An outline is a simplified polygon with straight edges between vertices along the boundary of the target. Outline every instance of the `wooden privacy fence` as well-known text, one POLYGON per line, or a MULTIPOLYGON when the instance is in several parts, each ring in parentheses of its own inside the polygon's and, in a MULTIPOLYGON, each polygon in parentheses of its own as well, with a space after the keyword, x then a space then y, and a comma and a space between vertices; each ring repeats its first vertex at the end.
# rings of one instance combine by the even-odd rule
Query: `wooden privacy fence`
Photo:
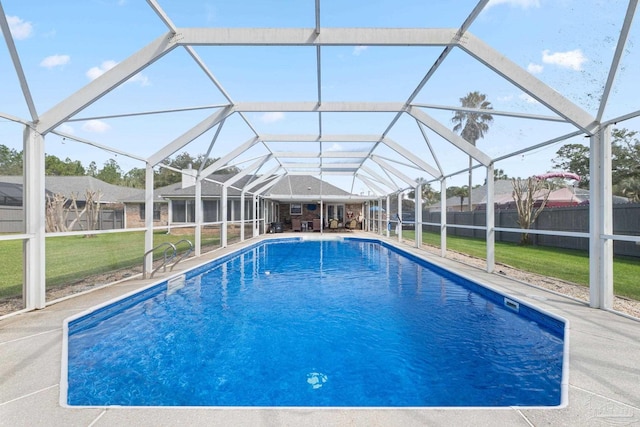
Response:
MULTIPOLYGON (((543 211, 532 226, 531 230, 544 230, 589 233, 589 205, 582 206, 547 208, 543 211)), ((614 234, 640 236, 640 204, 635 203, 613 205, 613 224, 614 234)), ((533 245, 582 250, 588 251, 589 247, 589 242, 587 238, 531 234, 533 245)), ((447 212, 447 225, 463 225, 486 226, 486 211, 482 210, 467 212, 447 212)), ((495 227, 506 228, 519 228, 517 223, 518 217, 515 209, 495 210, 495 227)), ((640 257, 640 245, 634 242, 620 241, 614 241, 614 254, 629 256, 640 257)), ((447 227, 448 235, 466 237, 485 238, 485 231, 474 229, 447 227)), ((512 242, 520 242, 520 233, 504 232, 496 231, 495 236, 495 241, 512 242)), ((440 224, 440 212, 423 212, 423 222, 440 224)), ((422 230, 439 233, 439 226, 424 225, 422 230)))

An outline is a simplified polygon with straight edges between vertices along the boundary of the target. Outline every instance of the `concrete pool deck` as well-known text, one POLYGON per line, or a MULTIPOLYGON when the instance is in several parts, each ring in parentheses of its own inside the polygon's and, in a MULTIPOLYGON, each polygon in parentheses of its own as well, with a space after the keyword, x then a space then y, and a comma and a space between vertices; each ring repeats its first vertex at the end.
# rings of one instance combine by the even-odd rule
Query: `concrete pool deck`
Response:
MULTIPOLYGON (((63 320, 89 308, 168 277, 164 274, 152 280, 135 280, 119 283, 53 304, 41 310, 17 314, 0 320, 0 426, 155 426, 198 425, 217 426, 342 426, 346 425, 379 426, 471 425, 476 426, 532 426, 550 425, 575 426, 640 425, 640 321, 607 311, 592 309, 582 302, 494 274, 490 275, 484 271, 405 246, 400 247, 480 283, 489 283, 492 288, 569 320, 569 351, 568 406, 561 408, 314 408, 225 408, 207 407, 185 408, 67 408, 59 404, 63 320)), ((256 242, 256 239, 179 263, 180 270, 184 270, 256 242)), ((347 236, 381 238, 374 234, 358 233, 347 236)))

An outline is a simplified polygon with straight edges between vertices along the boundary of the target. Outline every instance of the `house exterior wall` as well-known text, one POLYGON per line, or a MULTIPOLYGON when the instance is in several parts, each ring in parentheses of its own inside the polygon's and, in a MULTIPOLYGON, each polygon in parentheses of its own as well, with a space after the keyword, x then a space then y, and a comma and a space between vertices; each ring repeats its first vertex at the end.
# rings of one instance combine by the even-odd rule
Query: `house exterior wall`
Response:
MULTIPOLYGON (((145 220, 141 217, 141 213, 140 208, 141 203, 125 203, 125 228, 139 228, 145 226, 145 220)), ((153 223, 154 226, 164 226, 168 225, 168 203, 159 203, 160 211, 160 220, 154 220, 153 223)))
MULTIPOLYGON (((298 202, 293 202, 289 203, 280 203, 278 212, 279 216, 279 221, 283 223, 285 229, 291 229, 291 219, 294 218, 309 222, 321 217, 320 205, 318 203, 298 202), (291 214, 291 204, 297 204, 302 206, 302 214, 291 214)), ((363 204, 360 202, 356 203, 344 203, 346 220, 353 218, 357 218, 358 214, 363 213, 363 204)), ((325 216, 325 226, 326 224, 326 213, 322 216, 325 216)))

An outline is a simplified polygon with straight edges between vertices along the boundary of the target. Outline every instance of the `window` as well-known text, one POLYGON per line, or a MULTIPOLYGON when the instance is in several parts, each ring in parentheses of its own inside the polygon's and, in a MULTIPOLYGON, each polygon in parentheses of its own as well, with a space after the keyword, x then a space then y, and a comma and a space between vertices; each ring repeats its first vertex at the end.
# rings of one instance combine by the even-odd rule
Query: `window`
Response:
POLYGON ((215 222, 219 221, 219 217, 218 213, 219 209, 219 204, 218 200, 203 200, 202 205, 203 203, 203 222, 215 222))
POLYGON ((195 222, 195 200, 172 200, 172 221, 176 223, 195 222))
MULTIPOLYGON (((159 203, 154 203, 153 206, 153 220, 156 221, 160 221, 161 217, 161 204, 159 203)), ((140 217, 141 221, 145 219, 145 215, 146 205, 142 202, 139 206, 140 217)))
POLYGON ((302 204, 293 204, 293 202, 290 206, 290 215, 301 215, 302 213, 302 204))

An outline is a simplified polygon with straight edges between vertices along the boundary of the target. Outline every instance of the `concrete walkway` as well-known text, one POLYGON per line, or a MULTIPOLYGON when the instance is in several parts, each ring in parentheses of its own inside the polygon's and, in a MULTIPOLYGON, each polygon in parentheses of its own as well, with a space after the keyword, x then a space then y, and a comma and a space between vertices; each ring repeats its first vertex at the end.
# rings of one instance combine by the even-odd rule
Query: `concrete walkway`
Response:
MULTIPOLYGON (((640 425, 640 321, 606 311, 591 309, 584 303, 496 275, 490 275, 480 270, 403 246, 434 263, 453 270, 464 276, 568 319, 570 323, 569 403, 561 409, 506 408, 502 409, 456 408, 399 409, 391 408, 368 409, 352 408, 134 408, 113 407, 80 409, 63 407, 59 405, 62 331, 63 320, 72 315, 146 285, 151 281, 138 280, 120 283, 51 305, 45 309, 16 315, 0 320, 0 426, 193 426, 197 425, 216 426, 446 426, 575 426, 640 425)), ((182 271, 244 246, 240 244, 181 264, 182 271)))

